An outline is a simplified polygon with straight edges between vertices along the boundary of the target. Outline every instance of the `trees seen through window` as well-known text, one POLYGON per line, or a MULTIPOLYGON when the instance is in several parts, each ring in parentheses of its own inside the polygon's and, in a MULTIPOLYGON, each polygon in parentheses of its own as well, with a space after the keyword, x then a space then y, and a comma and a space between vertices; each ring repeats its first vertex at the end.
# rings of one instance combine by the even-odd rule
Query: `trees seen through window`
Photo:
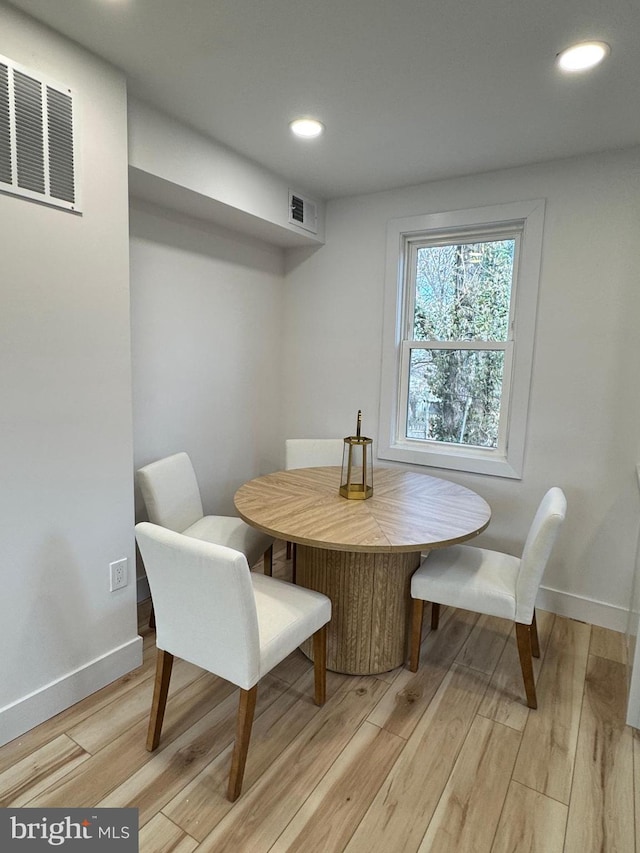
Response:
POLYGON ((507 239, 466 242, 457 241, 438 245, 413 245, 411 275, 413 297, 412 314, 408 319, 408 337, 413 343, 409 350, 406 438, 493 448, 497 447, 505 360, 504 344, 508 339, 510 320, 510 303, 516 242, 515 236, 507 239), (486 347, 491 342, 499 342, 504 345, 499 348, 486 347))

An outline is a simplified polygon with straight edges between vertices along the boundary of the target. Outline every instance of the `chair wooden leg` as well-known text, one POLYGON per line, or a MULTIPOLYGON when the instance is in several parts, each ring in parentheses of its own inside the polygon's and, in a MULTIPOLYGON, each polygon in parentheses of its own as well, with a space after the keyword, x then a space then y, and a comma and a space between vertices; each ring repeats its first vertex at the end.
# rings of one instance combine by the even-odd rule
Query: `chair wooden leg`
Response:
POLYGON ((297 562, 297 552, 296 543, 291 543, 292 553, 291 559, 292 561, 292 583, 296 584, 297 562))
POLYGON ((431 630, 437 630, 439 626, 440 607, 439 603, 432 602, 431 609, 431 630))
POLYGON ((528 706, 533 709, 537 708, 537 702, 532 661, 532 626, 519 623, 515 623, 518 649, 523 678, 528 706))
POLYGON ((248 690, 241 689, 240 692, 235 743, 232 758, 228 786, 227 797, 229 801, 234 802, 239 796, 241 792, 246 761, 250 739, 256 703, 258 684, 248 690))
POLYGON ((424 603, 423 599, 412 599, 412 609, 410 639, 410 644, 409 667, 410 671, 415 672, 418 670, 419 658, 421 641, 424 603))
POLYGON ((146 747, 148 751, 153 751, 158 747, 163 721, 173 663, 173 655, 158 648, 157 653, 155 683, 147 737, 146 747))
POLYGON ((537 658, 541 657, 540 656, 540 651, 538 635, 535 608, 531 625, 531 637, 532 655, 537 658))
POLYGON ((272 576, 273 556, 273 545, 271 545, 264 554, 263 560, 264 564, 264 574, 268 576, 272 576))
POLYGON ((313 634, 314 677, 315 694, 314 697, 315 704, 320 706, 324 704, 326 700, 326 660, 327 638, 327 626, 325 625, 313 634))

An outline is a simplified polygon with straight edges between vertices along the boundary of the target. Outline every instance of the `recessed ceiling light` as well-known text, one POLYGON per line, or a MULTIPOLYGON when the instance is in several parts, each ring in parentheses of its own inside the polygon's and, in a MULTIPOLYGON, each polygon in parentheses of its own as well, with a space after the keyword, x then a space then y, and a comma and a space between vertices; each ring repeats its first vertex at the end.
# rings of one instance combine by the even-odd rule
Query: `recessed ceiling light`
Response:
POLYGON ((590 69, 600 63, 611 51, 610 47, 607 43, 599 41, 592 41, 578 44, 570 47, 561 52, 557 57, 558 66, 564 71, 571 72, 576 72, 590 69))
POLYGON ((320 121, 310 118, 300 118, 290 122, 290 128, 295 135, 304 138, 314 138, 322 134, 324 126, 320 121))

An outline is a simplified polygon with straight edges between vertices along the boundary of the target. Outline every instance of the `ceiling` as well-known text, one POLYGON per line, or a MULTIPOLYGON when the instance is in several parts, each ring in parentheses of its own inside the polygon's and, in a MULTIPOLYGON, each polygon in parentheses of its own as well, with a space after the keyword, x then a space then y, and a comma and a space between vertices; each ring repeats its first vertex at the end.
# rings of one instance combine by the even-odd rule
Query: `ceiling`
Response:
POLYGON ((284 177, 296 187, 327 199, 598 151, 640 144, 640 3, 636 0, 356 0, 46 0, 12 0, 12 5, 56 29, 125 71, 129 92, 284 177), (583 75, 562 75, 554 66, 555 55, 570 43, 590 39, 605 40, 613 50, 606 63, 583 75), (289 120, 310 113, 325 123, 327 132, 320 139, 304 142, 291 137, 289 120))

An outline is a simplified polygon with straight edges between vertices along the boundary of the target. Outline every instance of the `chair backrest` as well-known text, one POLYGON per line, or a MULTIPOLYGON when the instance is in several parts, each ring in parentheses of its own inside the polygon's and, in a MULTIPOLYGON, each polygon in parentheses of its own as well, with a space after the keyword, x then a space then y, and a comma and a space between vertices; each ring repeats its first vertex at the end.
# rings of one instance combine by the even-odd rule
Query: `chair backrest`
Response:
POLYGON ((516 587, 516 621, 529 624, 533 617, 536 597, 540 583, 558 533, 566 514, 566 499, 562 489, 553 486, 544 496, 538 508, 524 545, 516 587))
POLYGON ((287 470, 306 467, 339 466, 342 464, 344 441, 338 437, 334 439, 287 439, 285 445, 285 466, 287 470))
POLYGON ((260 652, 258 622, 254 593, 246 558, 242 553, 229 548, 189 537, 148 522, 136 524, 136 539, 145 565, 155 611, 156 627, 156 645, 161 649, 197 665, 245 689, 257 684, 260 674, 260 652))
POLYGON ((153 523, 180 533, 203 517, 203 510, 200 493, 195 473, 189 456, 184 451, 146 465, 137 471, 137 481, 141 490, 149 519, 153 523))

